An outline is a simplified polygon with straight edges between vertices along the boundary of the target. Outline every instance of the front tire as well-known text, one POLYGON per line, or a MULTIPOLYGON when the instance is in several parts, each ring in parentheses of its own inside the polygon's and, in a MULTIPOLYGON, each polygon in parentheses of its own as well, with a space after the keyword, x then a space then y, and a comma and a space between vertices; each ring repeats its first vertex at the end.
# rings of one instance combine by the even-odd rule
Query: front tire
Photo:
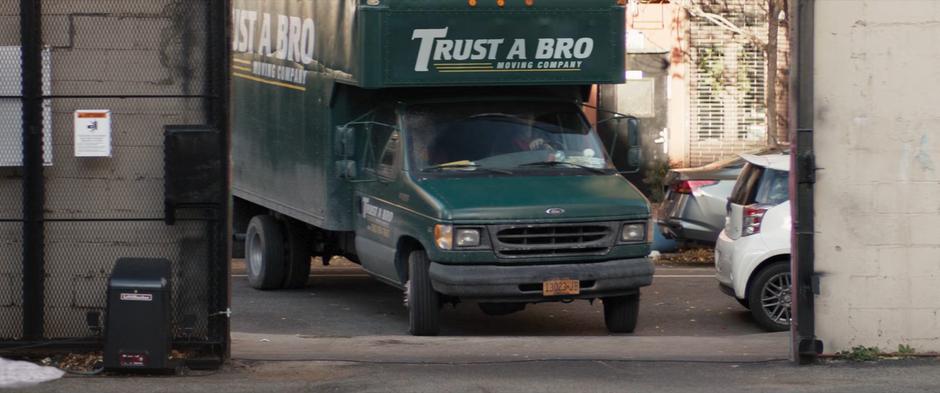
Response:
POLYGON ((749 289, 747 300, 751 312, 758 325, 769 331, 781 331, 790 330, 791 304, 792 299, 790 267, 788 261, 780 261, 772 264, 759 271, 749 289))
POLYGON ((273 217, 269 215, 257 215, 250 220, 246 234, 245 245, 245 255, 249 285, 253 288, 262 290, 275 289, 281 286, 284 276, 284 238, 280 223, 273 217))
POLYGON ((606 327, 610 333, 634 333, 637 324, 639 309, 639 291, 636 294, 623 296, 603 298, 604 316, 606 327))
POLYGON ((439 321, 440 299, 439 294, 432 288, 429 272, 430 262, 425 250, 415 250, 409 256, 409 279, 407 285, 407 302, 409 314, 409 330, 412 335, 419 336, 436 336, 439 332, 439 321))

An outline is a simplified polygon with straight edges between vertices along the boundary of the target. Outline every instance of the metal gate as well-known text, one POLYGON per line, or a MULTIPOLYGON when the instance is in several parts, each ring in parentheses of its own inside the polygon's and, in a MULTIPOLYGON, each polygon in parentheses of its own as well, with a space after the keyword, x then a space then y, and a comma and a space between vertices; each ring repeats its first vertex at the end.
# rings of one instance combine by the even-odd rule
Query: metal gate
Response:
POLYGON ((118 257, 158 257, 170 260, 173 268, 172 289, 175 346, 194 348, 205 355, 225 358, 228 339, 228 161, 228 27, 230 16, 228 0, 9 0, 0 2, 0 254, 0 353, 26 348, 61 346, 94 348, 101 345, 101 337, 88 327, 103 321, 108 275, 118 257), (167 199, 165 187, 170 181, 165 167, 173 161, 165 144, 165 133, 170 125, 215 130, 216 138, 196 147, 220 159, 222 169, 215 175, 222 190, 203 204, 174 207, 167 199), (96 110, 92 123, 81 119, 86 110, 96 110))
MULTIPOLYGON (((689 161, 691 166, 701 166, 743 152, 767 146, 766 103, 766 57, 761 47, 701 17, 692 17, 690 29, 691 50, 690 101, 690 126, 689 161)), ((720 11, 726 19, 758 36, 766 38, 767 32, 766 13, 756 1, 736 1, 723 7, 733 7, 734 12, 720 11)))

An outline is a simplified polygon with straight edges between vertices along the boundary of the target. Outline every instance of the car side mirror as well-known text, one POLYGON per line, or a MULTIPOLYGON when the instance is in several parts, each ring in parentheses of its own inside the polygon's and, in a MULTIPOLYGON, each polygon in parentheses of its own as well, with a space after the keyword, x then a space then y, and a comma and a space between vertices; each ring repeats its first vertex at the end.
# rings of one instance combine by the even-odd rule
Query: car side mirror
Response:
POLYGON ((640 168, 642 160, 642 153, 639 126, 639 122, 637 118, 633 117, 629 117, 625 120, 627 131, 628 140, 627 163, 628 170, 632 173, 638 172, 640 168))
POLYGON ((642 164, 642 155, 641 142, 638 118, 617 114, 610 118, 598 122, 598 132, 614 165, 621 174, 638 173, 642 164))
POLYGON ((337 151, 340 157, 347 159, 355 155, 355 137, 354 126, 344 125, 342 126, 337 126, 335 138, 337 151))
POLYGON ((355 133, 354 126, 344 125, 336 127, 335 136, 335 148, 340 159, 335 162, 336 166, 335 168, 337 175, 341 178, 349 180, 355 179, 357 175, 357 163, 352 159, 355 155, 355 133))
POLYGON ((358 174, 357 172, 356 163, 354 160, 337 160, 336 163, 336 171, 339 177, 344 179, 351 180, 356 178, 358 174))

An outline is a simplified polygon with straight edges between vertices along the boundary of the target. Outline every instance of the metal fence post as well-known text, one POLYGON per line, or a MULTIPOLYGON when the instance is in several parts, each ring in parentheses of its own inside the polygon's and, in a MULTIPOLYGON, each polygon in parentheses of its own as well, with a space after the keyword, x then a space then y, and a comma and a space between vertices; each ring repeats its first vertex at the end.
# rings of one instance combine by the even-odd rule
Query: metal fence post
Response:
POLYGON ((43 101, 42 78, 42 45, 41 0, 21 0, 20 5, 22 94, 23 194, 23 333, 25 340, 39 340, 43 338, 44 312, 44 225, 43 221, 44 193, 43 162, 43 128, 42 105, 43 101))
POLYGON ((795 16, 795 28, 791 33, 791 62, 796 68, 791 73, 791 120, 790 124, 791 156, 791 171, 790 187, 793 224, 791 239, 792 245, 793 305, 794 325, 792 329, 792 359, 800 364, 814 363, 822 349, 822 344, 815 336, 815 298, 818 288, 818 279, 815 273, 814 236, 814 212, 815 158, 813 147, 814 109, 813 52, 815 0, 799 0, 791 3, 791 15, 795 16))
MULTIPOLYGON (((231 15, 231 0, 213 0, 210 9, 210 36, 213 42, 210 46, 210 81, 212 85, 209 89, 212 96, 209 120, 222 134, 223 145, 215 147, 222 150, 220 157, 224 157, 224 168, 230 168, 231 137, 229 123, 230 82, 231 28, 232 19, 221 15, 231 15)), ((212 292, 214 299, 210 305, 218 310, 229 307, 231 301, 230 270, 232 229, 231 188, 231 171, 226 171, 227 176, 224 183, 226 191, 224 200, 220 202, 219 220, 214 223, 216 240, 213 244, 213 248, 218 254, 211 260, 221 265, 209 270, 218 286, 212 292)), ((227 360, 230 356, 230 321, 227 317, 212 325, 212 335, 222 338, 222 357, 227 360)))

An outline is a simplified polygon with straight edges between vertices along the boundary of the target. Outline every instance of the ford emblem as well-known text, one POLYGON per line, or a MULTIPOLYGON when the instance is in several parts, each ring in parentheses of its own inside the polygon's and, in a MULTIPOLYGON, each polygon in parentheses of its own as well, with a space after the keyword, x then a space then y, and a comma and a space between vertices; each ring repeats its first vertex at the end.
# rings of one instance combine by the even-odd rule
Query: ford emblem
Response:
POLYGON ((550 208, 546 210, 545 213, 551 215, 559 215, 564 213, 565 211, 564 209, 560 208, 550 208))

